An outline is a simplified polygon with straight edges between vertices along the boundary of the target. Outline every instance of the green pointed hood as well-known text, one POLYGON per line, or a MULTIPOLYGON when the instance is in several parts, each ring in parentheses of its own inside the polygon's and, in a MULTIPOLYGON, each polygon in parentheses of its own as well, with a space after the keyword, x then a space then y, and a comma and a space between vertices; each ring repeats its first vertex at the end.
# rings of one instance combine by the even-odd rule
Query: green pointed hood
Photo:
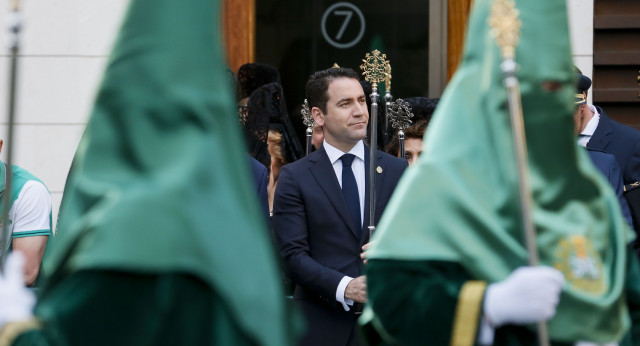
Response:
POLYGON ((241 327, 256 343, 264 345, 287 345, 290 337, 285 327, 285 305, 275 258, 256 199, 256 191, 251 180, 232 95, 225 72, 221 40, 218 0, 132 0, 99 90, 92 115, 73 161, 72 169, 65 188, 56 243, 47 270, 52 275, 42 295, 71 273, 87 269, 116 270, 153 274, 172 272, 190 273, 202 279, 226 301, 241 327))
MULTIPOLYGON (((426 133, 423 153, 418 165, 410 168, 401 181, 376 230, 375 243, 369 254, 371 259, 442 260, 460 263, 475 278, 493 282, 506 278, 516 267, 527 265, 527 252, 524 245, 518 190, 518 182, 507 103, 507 96, 500 69, 501 57, 488 23, 492 0, 475 0, 469 25, 463 62, 446 89, 426 133)), ((617 199, 608 183, 595 169, 584 150, 576 145, 572 119, 574 84, 565 2, 556 0, 519 1, 515 2, 522 21, 520 42, 516 51, 528 150, 529 172, 533 201, 533 213, 541 264, 556 267, 564 273, 567 280, 556 315, 549 323, 549 334, 554 341, 586 340, 600 342, 619 340, 629 326, 623 295, 626 259, 626 245, 632 236, 622 217, 617 199)))

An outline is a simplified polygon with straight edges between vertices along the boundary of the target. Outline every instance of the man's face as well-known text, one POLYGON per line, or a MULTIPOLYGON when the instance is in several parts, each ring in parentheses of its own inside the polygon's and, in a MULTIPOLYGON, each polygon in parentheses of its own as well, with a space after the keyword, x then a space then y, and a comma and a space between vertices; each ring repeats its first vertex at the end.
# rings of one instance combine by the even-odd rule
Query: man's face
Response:
POLYGON ((422 151, 422 147, 423 143, 422 139, 414 138, 405 138, 405 157, 408 161, 409 166, 417 162, 418 158, 422 151))
POLYGON ((574 130, 574 134, 578 135, 586 126, 584 111, 584 107, 586 107, 586 105, 582 104, 584 105, 579 105, 577 106, 573 116, 575 125, 574 130))
POLYGON ((364 92, 358 80, 344 77, 336 79, 329 82, 327 93, 328 99, 326 106, 326 113, 322 112, 318 107, 313 107, 312 112, 317 125, 322 126, 324 138, 329 144, 345 152, 349 151, 358 141, 364 139, 367 133, 368 113, 364 92))

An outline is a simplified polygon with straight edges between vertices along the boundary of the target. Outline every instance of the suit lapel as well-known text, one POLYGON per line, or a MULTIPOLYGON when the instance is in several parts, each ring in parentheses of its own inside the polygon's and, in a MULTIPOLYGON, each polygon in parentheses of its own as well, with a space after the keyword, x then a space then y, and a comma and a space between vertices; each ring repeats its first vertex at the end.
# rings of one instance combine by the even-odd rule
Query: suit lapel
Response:
POLYGON ((332 165, 323 147, 321 147, 314 156, 309 158, 310 164, 311 162, 310 172, 338 214, 357 239, 360 239, 360 234, 354 227, 348 207, 343 197, 341 188, 332 165))

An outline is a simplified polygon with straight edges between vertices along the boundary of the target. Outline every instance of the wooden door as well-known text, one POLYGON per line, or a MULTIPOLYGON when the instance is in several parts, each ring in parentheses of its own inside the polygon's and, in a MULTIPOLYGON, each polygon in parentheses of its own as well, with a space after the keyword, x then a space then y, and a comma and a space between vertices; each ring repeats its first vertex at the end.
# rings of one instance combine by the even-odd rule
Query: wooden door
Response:
POLYGON ((240 66, 246 63, 254 62, 255 56, 255 0, 223 0, 222 23, 228 64, 232 71, 236 72, 240 66))

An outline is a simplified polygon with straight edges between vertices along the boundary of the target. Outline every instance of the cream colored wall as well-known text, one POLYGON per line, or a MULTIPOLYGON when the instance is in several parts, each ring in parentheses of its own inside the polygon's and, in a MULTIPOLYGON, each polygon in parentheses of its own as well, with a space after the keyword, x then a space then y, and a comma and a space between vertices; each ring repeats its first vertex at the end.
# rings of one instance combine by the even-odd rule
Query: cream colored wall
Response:
MULTIPOLYGON (((82 135, 109 52, 128 0, 23 0, 23 23, 21 57, 19 61, 19 78, 15 136, 13 147, 14 163, 30 171, 44 181, 52 194, 54 225, 57 216, 66 177, 77 145, 82 135)), ((7 109, 9 60, 7 46, 7 30, 8 12, 5 1, 0 8, 0 80, 0 138, 6 138, 8 113, 7 109)), ((6 161, 6 142, 1 158, 6 161)))
MULTIPOLYGON (((594 0, 568 0, 569 24, 574 64, 587 76, 592 78, 593 68, 593 26, 594 4, 594 0)), ((588 102, 591 103, 591 93, 588 93, 588 102)))

